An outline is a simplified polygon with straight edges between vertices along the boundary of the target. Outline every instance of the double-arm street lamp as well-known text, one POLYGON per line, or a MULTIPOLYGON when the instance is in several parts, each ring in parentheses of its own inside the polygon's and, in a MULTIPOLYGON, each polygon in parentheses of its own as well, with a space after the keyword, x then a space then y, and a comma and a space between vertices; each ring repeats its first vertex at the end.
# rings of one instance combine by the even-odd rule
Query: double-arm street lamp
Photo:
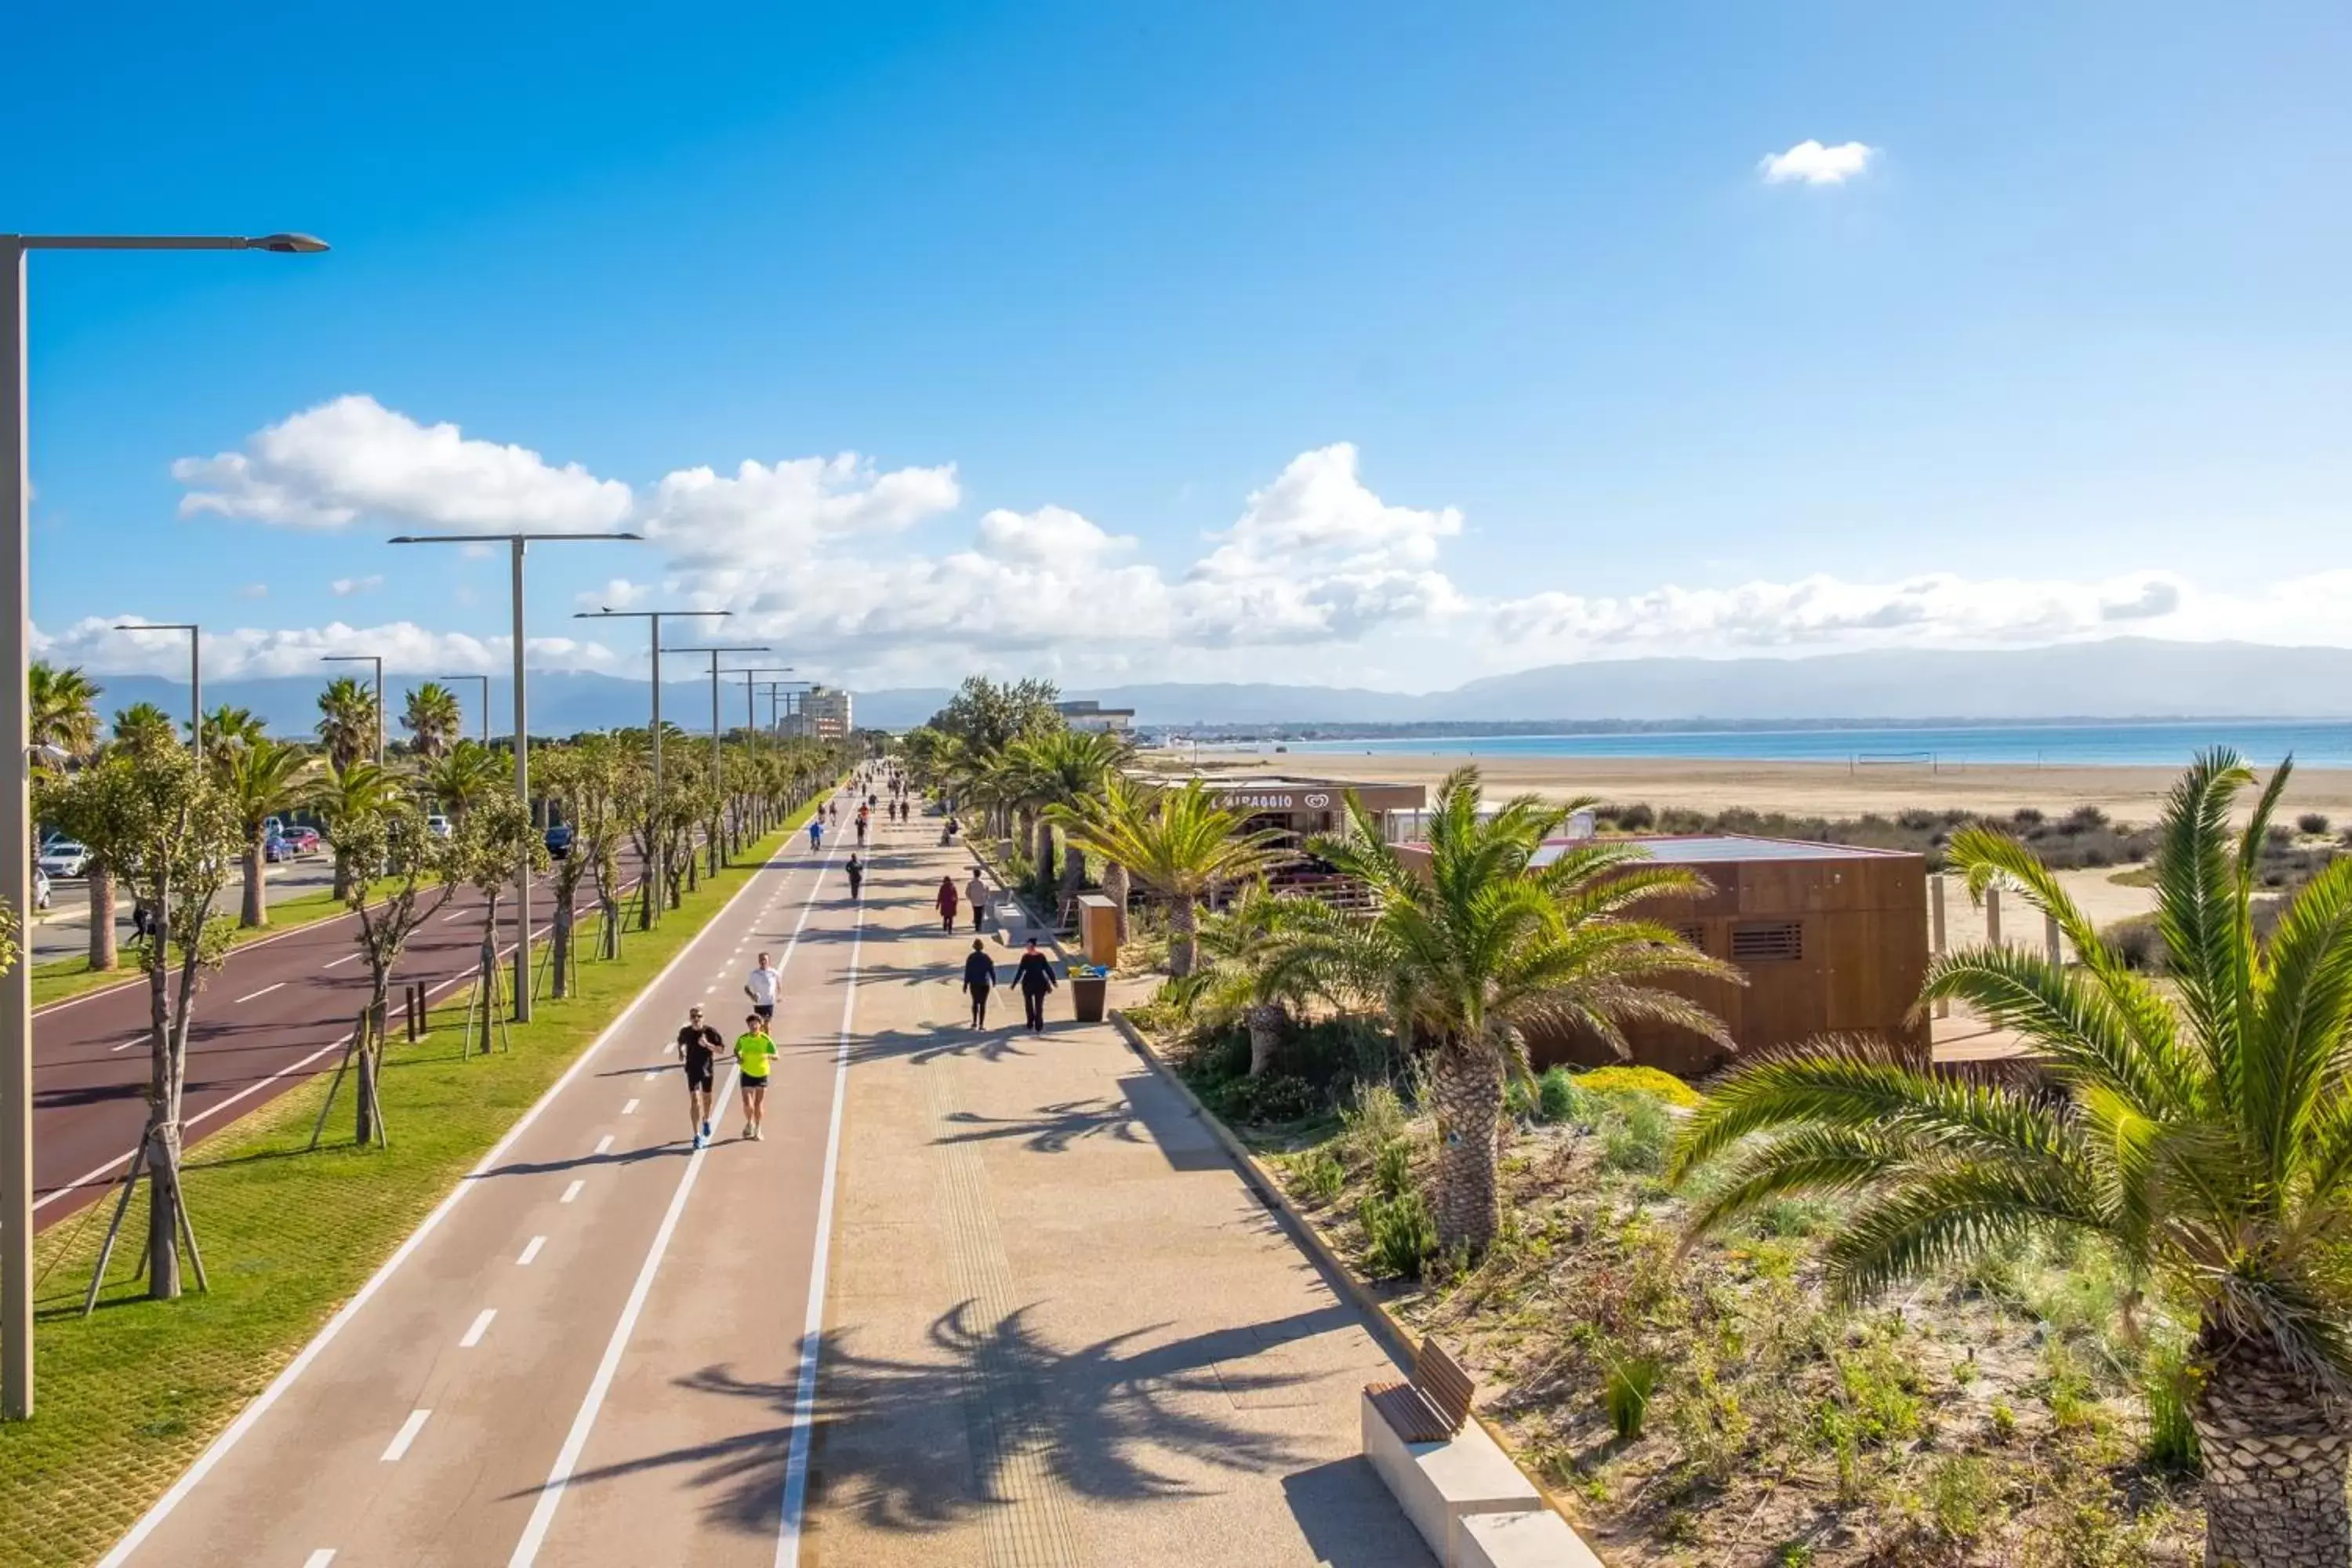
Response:
MULTIPOLYGON (((32 235, 0 233, 0 899, 21 918, 30 910, 29 700, 28 416, 26 259, 33 250, 255 250, 288 254, 324 252, 326 244, 307 235, 222 236, 32 235)), ((21 960, 0 976, 0 1419, 26 1419, 33 1412, 32 1142, 32 1032, 29 963, 21 960)))
POLYGON ((448 674, 436 678, 445 680, 474 680, 480 684, 480 702, 479 706, 481 742, 487 747, 490 739, 489 721, 489 677, 479 674, 448 674))
POLYGON ((201 690, 200 626, 193 623, 121 623, 112 628, 119 632, 166 631, 184 632, 188 635, 190 665, 190 693, 191 754, 201 762, 203 757, 201 690))
MULTIPOLYGON (((619 531, 598 534, 528 532, 430 536, 395 536, 388 542, 396 544, 433 543, 475 545, 502 542, 509 545, 511 582, 511 626, 516 791, 528 812, 530 802, 528 766, 528 716, 525 664, 525 560, 527 545, 533 542, 639 541, 643 536, 635 532, 619 531)), ((530 854, 527 845, 519 860, 517 877, 517 939, 514 950, 514 1020, 527 1023, 531 1017, 530 954, 531 939, 530 854)))
POLYGON ((383 765, 385 747, 385 719, 383 702, 383 660, 381 656, 342 655, 339 656, 321 656, 321 662, 367 662, 373 665, 375 723, 374 762, 379 768, 383 765))
MULTIPOLYGON (((723 768, 722 737, 723 731, 720 707, 719 658, 722 654, 772 651, 770 645, 729 645, 692 647, 664 650, 674 653, 708 655, 710 686, 711 721, 711 762, 713 786, 723 801, 726 794, 723 768)), ((751 738, 747 731, 747 748, 751 738)), ((716 850, 714 846, 714 870, 716 850)))
MULTIPOLYGON (((646 620, 649 626, 651 658, 651 700, 650 738, 654 813, 658 816, 662 801, 661 626, 665 619, 729 616, 732 612, 721 610, 633 611, 604 607, 594 612, 576 612, 573 618, 635 618, 646 620)), ((649 839, 650 855, 643 873, 647 880, 649 895, 645 906, 648 925, 663 904, 664 870, 659 843, 649 839)))

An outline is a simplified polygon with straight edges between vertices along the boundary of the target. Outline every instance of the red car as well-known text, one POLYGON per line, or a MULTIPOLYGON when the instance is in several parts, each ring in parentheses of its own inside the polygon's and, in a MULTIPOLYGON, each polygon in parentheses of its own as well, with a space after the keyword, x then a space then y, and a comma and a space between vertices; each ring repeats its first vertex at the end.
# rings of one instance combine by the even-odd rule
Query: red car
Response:
POLYGON ((295 854, 306 854, 316 852, 321 846, 321 837, 315 828, 300 826, 288 826, 280 829, 279 837, 295 854))

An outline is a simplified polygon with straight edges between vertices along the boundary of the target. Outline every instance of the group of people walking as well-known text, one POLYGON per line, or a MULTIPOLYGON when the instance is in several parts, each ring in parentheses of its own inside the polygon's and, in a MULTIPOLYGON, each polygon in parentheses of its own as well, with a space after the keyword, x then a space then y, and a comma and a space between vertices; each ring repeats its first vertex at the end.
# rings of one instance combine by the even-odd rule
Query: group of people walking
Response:
MULTIPOLYGON (((772 1026, 782 992, 782 975, 763 951, 745 978, 743 989, 751 1005, 731 1047, 698 1005, 691 1007, 673 1047, 686 1073, 692 1147, 698 1150, 710 1144, 717 1107, 717 1068, 721 1054, 732 1048, 744 1114, 742 1140, 762 1141, 766 1091, 779 1048, 772 1026)), ((865 790, 852 818, 857 848, 866 848, 872 816, 878 807, 890 821, 910 821, 913 805, 904 775, 860 771, 856 786, 865 790), (887 800, 875 792, 877 783, 887 791, 887 800)), ((1052 961, 1032 938, 1003 984, 1022 994, 1025 1027, 1032 1033, 1044 1033, 1045 999, 1059 986, 1052 961)), ((955 931, 960 910, 969 906, 973 933, 982 931, 992 891, 981 868, 975 865, 961 889, 951 875, 943 875, 933 900, 946 932, 955 931)), ((999 984, 998 965, 977 933, 962 965, 960 985, 970 1000, 970 1027, 986 1029, 988 1004, 999 984)), ((820 852, 827 831, 839 825, 840 803, 837 797, 813 814, 806 830, 810 851, 820 852)), ((851 900, 861 900, 867 866, 854 849, 845 866, 851 900)))

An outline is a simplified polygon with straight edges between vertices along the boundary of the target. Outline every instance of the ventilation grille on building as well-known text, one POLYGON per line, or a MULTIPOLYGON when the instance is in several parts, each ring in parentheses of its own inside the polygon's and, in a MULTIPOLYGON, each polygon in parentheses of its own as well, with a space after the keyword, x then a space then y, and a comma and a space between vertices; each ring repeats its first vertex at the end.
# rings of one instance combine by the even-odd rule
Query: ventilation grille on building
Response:
POLYGON ((1731 934, 1731 956, 1735 961, 1748 962, 1795 961, 1802 957, 1801 923, 1790 921, 1735 926, 1731 934))
POLYGON ((1703 925, 1687 924, 1675 927, 1676 933, 1685 943, 1703 952, 1706 949, 1706 929, 1703 925))

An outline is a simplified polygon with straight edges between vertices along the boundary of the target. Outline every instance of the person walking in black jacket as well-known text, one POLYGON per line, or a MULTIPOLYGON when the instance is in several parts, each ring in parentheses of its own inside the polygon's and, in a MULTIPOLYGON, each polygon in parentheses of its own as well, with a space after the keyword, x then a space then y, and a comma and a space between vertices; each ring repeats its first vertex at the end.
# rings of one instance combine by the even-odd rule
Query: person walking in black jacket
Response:
POLYGON ((1045 999, 1058 984, 1050 961, 1040 950, 1036 941, 1032 938, 1017 965, 1013 983, 1020 988, 1023 995, 1027 1026, 1032 1033, 1042 1033, 1045 1028, 1045 999))
POLYGON ((858 856, 854 851, 845 867, 850 896, 853 902, 860 899, 865 872, 865 868, 858 856))
POLYGON ((971 1005, 971 1026, 975 1029, 984 1029, 988 1000, 996 982, 996 968, 982 940, 976 938, 964 963, 961 985, 970 996, 971 1005))

